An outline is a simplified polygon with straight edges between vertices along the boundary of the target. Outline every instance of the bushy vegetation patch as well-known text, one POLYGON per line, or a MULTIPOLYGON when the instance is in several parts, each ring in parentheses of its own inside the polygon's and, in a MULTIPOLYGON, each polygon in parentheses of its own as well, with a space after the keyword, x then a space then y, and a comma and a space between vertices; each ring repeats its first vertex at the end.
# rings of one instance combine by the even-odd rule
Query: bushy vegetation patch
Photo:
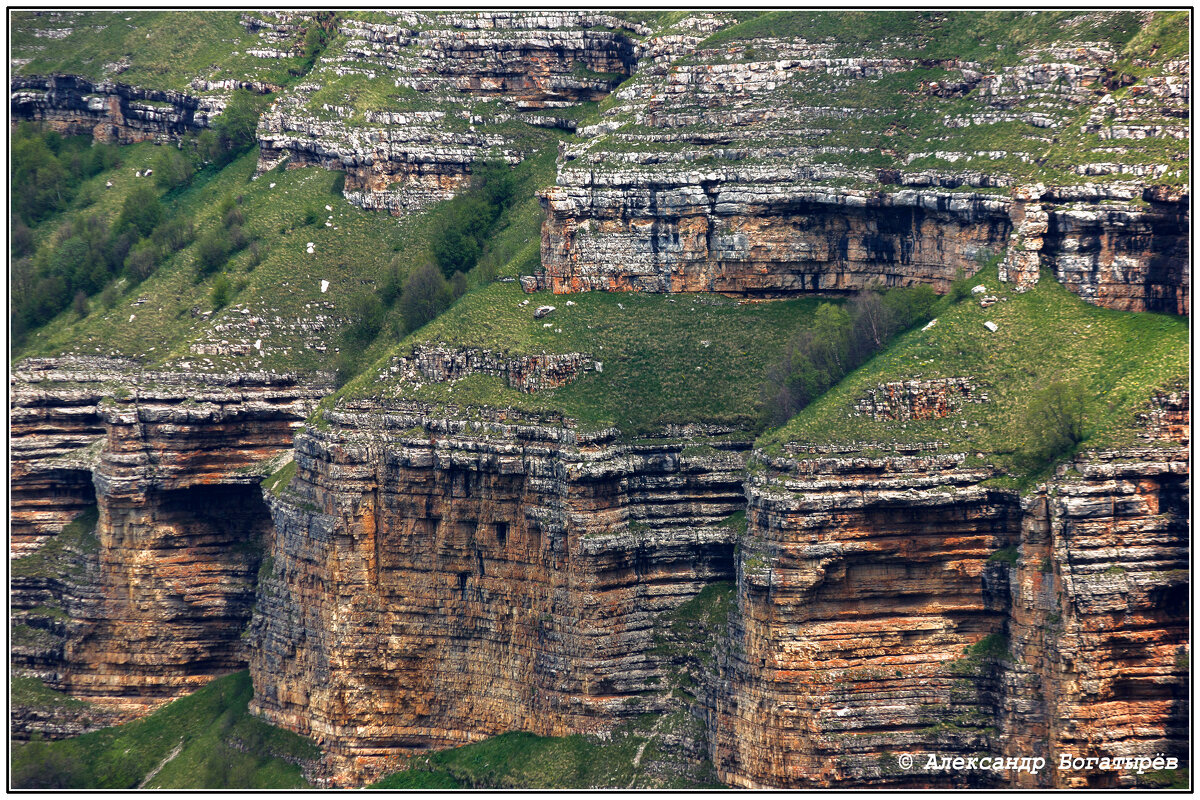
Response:
POLYGON ((929 286, 920 286, 882 291, 869 290, 858 293, 846 307, 823 302, 816 310, 812 323, 799 329, 788 343, 781 358, 769 368, 762 392, 766 426, 777 426, 785 422, 885 346, 899 332, 929 320, 938 297, 929 286))

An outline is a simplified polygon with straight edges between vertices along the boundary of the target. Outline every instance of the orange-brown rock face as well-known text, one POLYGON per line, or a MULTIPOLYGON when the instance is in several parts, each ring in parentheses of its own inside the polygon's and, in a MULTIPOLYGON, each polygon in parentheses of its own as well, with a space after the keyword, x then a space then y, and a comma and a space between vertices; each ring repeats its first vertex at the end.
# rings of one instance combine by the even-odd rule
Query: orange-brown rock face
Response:
POLYGON ((732 655, 724 670, 731 690, 710 711, 714 763, 725 781, 742 786, 1136 786, 1141 779, 1136 768, 1059 770, 1060 758, 1186 756, 1188 468, 1185 450, 1146 450, 1082 455, 1074 465, 1079 477, 1061 476, 1031 498, 978 485, 991 470, 964 468, 961 456, 775 459, 749 483, 749 530, 738 565, 739 612, 731 619, 732 655), (928 758, 980 757, 1002 756, 1005 768, 931 768, 928 758), (1007 759, 1046 759, 1036 774, 1007 759))
POLYGON ((934 456, 881 459, 816 459, 798 462, 787 472, 750 483, 749 531, 739 563, 739 610, 730 669, 731 693, 718 701, 715 716, 714 764, 726 781, 740 786, 963 785, 952 776, 930 780, 899 768, 894 759, 899 753, 933 751, 931 729, 953 724, 955 733, 939 743, 941 751, 953 756, 991 748, 989 709, 998 689, 988 662, 963 660, 964 650, 1004 631, 1004 607, 995 599, 1004 587, 1002 574, 989 567, 988 556, 1011 543, 1020 515, 1013 496, 976 485, 988 472, 962 468, 960 457, 934 456))
MULTIPOLYGON (((247 658, 240 637, 249 616, 263 543, 271 523, 259 491, 259 464, 290 449, 292 435, 323 390, 299 385, 291 378, 266 375, 215 376, 140 372, 123 363, 81 361, 19 368, 15 376, 28 379, 13 396, 33 410, 48 396, 107 395, 91 408, 105 428, 89 449, 98 450, 87 474, 99 508, 95 578, 85 585, 43 589, 59 595, 54 605, 71 608, 72 621, 51 664, 43 664, 40 673, 54 687, 122 711, 135 711, 192 690, 216 675, 244 667, 247 658), (35 377, 64 384, 45 392, 31 392, 35 377), (87 602, 72 603, 67 594, 83 596, 87 602)), ((14 475, 14 488, 25 498, 36 498, 46 482, 28 471, 14 475)))
MULTIPOLYGON (((790 187, 781 175, 764 171, 712 175, 689 184, 634 172, 605 176, 594 183, 560 184, 542 194, 547 213, 542 242, 543 284, 555 291, 708 291, 769 296, 803 292, 843 293, 874 285, 931 285, 942 292, 958 274, 973 274, 986 259, 1007 249, 1000 277, 1020 288, 1036 284, 1044 270, 1090 303, 1123 310, 1186 314, 1189 280, 1186 195, 1158 198, 1147 207, 1101 205, 1105 195, 1047 191, 1038 203, 986 195, 909 189, 891 194, 790 187)), ((571 180, 582 180, 583 172, 567 172, 571 180)))
POLYGON ((10 552, 15 558, 30 553, 96 501, 91 474, 105 430, 97 405, 108 394, 104 384, 124 375, 122 363, 96 359, 74 359, 70 365, 53 360, 29 360, 20 364, 10 378, 10 552))
POLYGON ((596 290, 699 291, 771 295, 805 291, 844 292, 878 284, 893 285, 929 284, 944 290, 960 271, 970 274, 979 268, 981 255, 1002 248, 1010 229, 1005 202, 984 196, 922 195, 912 191, 858 198, 832 191, 735 182, 735 177, 692 185, 662 185, 631 173, 629 186, 557 186, 544 193, 548 215, 543 230, 542 259, 550 288, 557 292, 596 290))
MULTIPOLYGON (((1052 766, 1036 785, 1064 787, 1127 787, 1139 785, 1139 770, 1057 769, 1062 757, 1186 757, 1189 745, 1189 630, 1188 513, 1190 492, 1186 449, 1102 453, 1075 462, 1080 477, 1054 481, 1048 492, 1026 499, 1019 559, 1012 565, 1010 627, 1012 661, 1006 672, 1007 694, 1001 718, 1002 735, 1011 753, 1043 753, 1052 766)), ((1020 783, 1034 785, 1025 775, 1020 783)))
POLYGON ((731 577, 734 530, 720 522, 742 506, 742 444, 711 456, 686 456, 681 445, 623 445, 530 420, 466 423, 426 418, 419 410, 364 409, 328 413, 330 431, 310 430, 296 439, 297 477, 271 504, 277 534, 265 561, 250 638, 256 710, 268 720, 318 738, 333 755, 338 783, 355 783, 386 770, 401 753, 456 745, 515 728, 554 735, 607 729, 623 718, 656 709, 662 698, 651 697, 664 672, 663 657, 652 650, 655 614, 675 607, 712 581, 731 577))
MULTIPOLYGON (((1190 264, 1187 204, 1186 195, 1169 202, 1151 202, 1146 209, 1114 210, 1097 207, 1055 210, 1049 216, 1044 248, 1057 280, 1090 302, 1105 307, 1129 311, 1151 311, 1178 314, 1189 314, 1190 264)), ((1155 194, 1147 191, 1146 199, 1153 199, 1155 194)))

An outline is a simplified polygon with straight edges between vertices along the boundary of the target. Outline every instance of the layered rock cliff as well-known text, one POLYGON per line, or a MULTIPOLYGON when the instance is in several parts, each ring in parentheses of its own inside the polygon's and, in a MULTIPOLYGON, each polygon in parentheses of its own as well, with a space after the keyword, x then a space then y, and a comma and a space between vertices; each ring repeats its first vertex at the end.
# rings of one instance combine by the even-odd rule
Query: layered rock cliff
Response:
POLYGON ((554 112, 603 98, 636 67, 634 34, 650 30, 614 16, 581 12, 527 12, 425 14, 407 11, 342 20, 337 40, 312 76, 281 98, 263 118, 259 132, 261 170, 285 161, 292 165, 314 164, 347 171, 346 198, 363 207, 401 213, 450 197, 469 178, 473 163, 498 158, 514 163, 532 152, 523 125, 574 128, 570 113, 554 112), (350 80, 372 87, 372 94, 336 91, 350 80))
POLYGON ((549 735, 610 730, 615 723, 663 708, 654 688, 664 678, 665 656, 655 652, 655 617, 692 597, 707 583, 732 577, 735 529, 724 521, 742 506, 741 470, 747 442, 723 441, 720 449, 687 447, 685 443, 615 442, 610 433, 590 436, 542 420, 487 416, 475 423, 432 416, 420 408, 359 405, 325 413, 329 429, 311 429, 296 439, 296 476, 268 497, 277 532, 265 557, 250 638, 257 710, 267 719, 321 741, 335 760, 337 781, 353 783, 381 773, 409 751, 460 744, 515 728, 549 735))
MULTIPOLYGON (((1048 272, 1092 303, 1114 308, 1186 313, 1189 278, 1186 240, 1188 196, 1178 141, 1187 113, 1189 62, 1139 64, 1156 74, 1140 80, 1104 69, 1106 47, 1026 46, 1019 63, 995 55, 979 63, 946 56, 921 36, 920 24, 943 24, 901 18, 888 44, 865 43, 859 56, 839 38, 777 39, 732 28, 718 45, 698 49, 660 73, 642 74, 617 92, 618 101, 563 150, 556 185, 544 193, 543 285, 556 290, 712 291, 767 295, 798 291, 852 291, 867 285, 931 284, 940 289, 959 271, 968 274, 1008 249, 1002 278, 1024 288, 1048 272), (1146 158, 1117 141, 1154 137, 1171 156, 1146 158), (1160 121, 1162 125, 1114 125, 1111 119, 1160 121), (1121 163, 1091 163, 1102 152, 1121 163), (1078 117, 1089 108, 1088 122, 1079 127, 1078 117)), ((815 13, 814 30, 831 22, 815 13)))
POLYGON ((52 534, 81 502, 72 486, 85 484, 95 492, 84 499, 99 507, 94 546, 75 580, 26 587, 46 596, 71 620, 38 668, 39 677, 78 698, 133 712, 178 695, 246 663, 240 636, 248 619, 262 544, 271 522, 260 496, 261 464, 288 451, 294 431, 326 389, 267 374, 219 375, 145 372, 125 362, 77 359, 63 362, 36 362, 16 371, 12 395, 18 418, 70 419, 89 436, 64 437, 51 424, 24 430, 26 460, 12 479, 25 508, 54 507, 56 514, 37 517, 17 506, 13 516, 40 523, 33 533, 14 540, 14 554, 35 559, 34 544, 52 534), (60 488, 53 472, 64 458, 44 455, 73 445, 77 480, 60 488))
POLYGON ((152 12, 80 11, 22 11, 14 14, 9 108, 13 118, 36 120, 65 135, 90 135, 97 141, 126 144, 145 141, 172 142, 210 126, 236 88, 260 94, 277 92, 301 59, 303 41, 309 28, 320 23, 323 13, 274 11, 248 13, 229 11, 183 11, 171 17, 152 12), (228 48, 213 50, 210 38, 222 36, 228 48), (94 35, 106 30, 106 45, 98 45, 94 35), (179 31, 192 32, 180 40, 179 31))
POLYGON ((738 564, 738 612, 730 621, 729 690, 713 708, 714 764, 723 779, 740 786, 965 786, 1134 787, 1145 770, 1058 770, 1060 758, 1186 757, 1187 614, 1188 470, 1186 450, 1178 447, 1086 453, 1060 469, 1056 478, 1027 496, 986 486, 993 469, 967 466, 963 455, 897 455, 883 458, 835 452, 766 459, 747 484, 749 529, 738 564), (936 769, 927 760, 985 754, 1015 759, 1006 769, 936 769), (1045 759, 1047 767, 1035 774, 1015 767, 1023 757, 1045 759))
MULTIPOLYGON (((133 716, 234 669, 251 668, 255 714, 321 742, 333 785, 361 785, 415 754, 514 730, 607 737, 629 725, 651 725, 678 763, 710 763, 723 782, 742 787, 1133 787, 1146 779, 1136 768, 1057 770, 1058 759, 1187 755, 1190 395, 1174 379, 1185 372, 1179 319, 1105 328, 1099 312, 1052 288, 1056 280, 1090 303, 1124 311, 1189 312, 1188 62, 1135 54, 1115 70, 1119 46, 1100 38, 1108 12, 1083 12, 1014 53, 951 56, 928 48, 959 29, 940 13, 912 15, 921 26, 863 40, 839 17, 804 17, 811 34, 774 35, 725 14, 347 13, 309 76, 286 87, 260 122, 260 172, 286 162, 346 171, 345 197, 364 208, 413 213, 454 194, 483 160, 519 161, 553 143, 542 128, 576 132, 561 148, 556 184, 543 192, 542 271, 521 281, 526 290, 726 293, 747 298, 587 296, 543 310, 509 283, 477 288, 311 414, 332 388, 309 376, 217 371, 321 360, 376 262, 337 252, 352 228, 332 204, 302 263, 259 267, 253 297, 212 313, 181 307, 138 315, 195 322, 157 357, 139 341, 136 354, 165 366, 72 357, 17 363, 10 383, 13 668, 87 705, 21 706, 13 729, 62 737, 133 716), (808 325, 818 301, 750 302, 770 297, 924 283, 940 290, 984 267, 983 288, 874 361, 881 371, 808 431, 751 451, 761 376, 808 325), (1083 387, 1126 439, 1078 454, 1038 485, 1020 490, 996 459, 1016 447, 1012 421, 1069 354, 1093 372, 1083 387), (977 758, 1046 759, 1043 770, 928 768, 926 758, 977 758), (1113 364, 1096 355, 1133 341, 1147 365, 1113 364)), ((206 123, 219 100, 60 74, 14 78, 13 115, 118 142, 173 139, 206 123)), ((297 63, 311 16, 267 12, 238 15, 256 62, 297 63)), ((189 78, 192 91, 222 98, 241 80, 213 72, 189 78)), ((261 181, 245 196, 282 202, 294 174, 261 181)), ((299 205, 246 226, 290 229, 299 205)), ((1148 27, 1157 12, 1128 12, 1148 27)))
POLYGON ((112 81, 95 82, 71 75, 15 77, 11 84, 10 110, 13 116, 42 122, 64 135, 90 135, 97 141, 125 144, 147 140, 163 142, 177 139, 186 133, 198 131, 207 124, 207 114, 199 111, 198 98, 183 93, 149 90, 112 81))

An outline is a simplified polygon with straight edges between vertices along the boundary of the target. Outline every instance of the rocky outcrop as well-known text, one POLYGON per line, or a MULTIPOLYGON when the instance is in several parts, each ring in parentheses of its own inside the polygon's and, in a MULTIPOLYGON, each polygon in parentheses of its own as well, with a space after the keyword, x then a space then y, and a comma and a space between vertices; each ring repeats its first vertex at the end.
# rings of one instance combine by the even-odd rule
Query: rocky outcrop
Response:
POLYGON ((603 372, 603 364, 587 355, 579 353, 524 355, 516 355, 480 349, 459 349, 440 346, 423 346, 416 346, 408 356, 395 356, 378 377, 414 384, 445 382, 454 382, 476 374, 502 378, 510 387, 526 393, 530 393, 559 387, 571 382, 587 371, 603 372))
POLYGON ((1086 453, 1029 497, 981 485, 993 470, 967 467, 963 456, 927 455, 866 458, 842 455, 763 458, 767 470, 751 473, 747 534, 738 564, 738 615, 731 619, 727 690, 712 709, 713 761, 724 780, 738 786, 1138 786, 1137 769, 1058 771, 1060 757, 1184 756, 1186 752, 1187 614, 1187 459, 1182 449, 1086 453), (1047 759, 1044 770, 928 768, 928 754, 945 757, 990 755, 1047 759), (919 754, 915 762, 898 761, 898 754, 919 754))
POLYGON ((669 184, 660 176, 631 173, 600 178, 575 171, 560 171, 560 184, 542 194, 547 217, 543 230, 541 284, 556 291, 712 291, 770 296, 798 292, 846 292, 872 286, 927 284, 944 291, 956 275, 970 275, 994 255, 1006 251, 1000 276, 1020 290, 1036 284, 1044 268, 1089 303, 1124 310, 1188 314, 1187 195, 1145 191, 1146 197, 1165 198, 1144 208, 1132 204, 1106 205, 1108 193, 1046 192, 1065 205, 1046 207, 1038 190, 1031 197, 1027 186, 1016 202, 991 195, 910 190, 888 193, 825 190, 787 185, 795 174, 748 170, 694 173, 669 184))
MULTIPOLYGON (((304 385, 292 377, 263 374, 217 375, 143 372, 124 362, 79 359, 71 361, 24 362, 15 372, 14 400, 35 416, 42 403, 105 395, 87 412, 103 426, 103 434, 89 444, 89 478, 99 510, 92 580, 70 586, 32 587, 57 596, 54 606, 68 610, 70 627, 36 666, 51 688, 124 712, 136 712, 191 690, 214 676, 246 666, 241 634, 248 619, 261 552, 271 522, 258 488, 264 462, 288 452, 293 434, 326 388, 304 385), (88 600, 74 605, 70 597, 81 592, 88 600)), ((23 479, 46 475, 45 468, 28 468, 14 476, 14 490, 32 504, 47 481, 23 479)), ((24 436, 27 454, 64 446, 51 428, 35 428, 24 436)))
POLYGON ((97 359, 31 360, 20 363, 10 379, 10 554, 15 557, 31 553, 96 501, 91 472, 97 460, 105 429, 99 414, 99 403, 112 392, 115 385, 128 374, 129 363, 97 359))
POLYGON ((264 115, 259 130, 261 171, 286 161, 291 167, 312 164, 346 171, 345 196, 358 206, 401 214, 452 196, 470 177, 473 164, 499 158, 515 164, 529 148, 513 130, 513 122, 573 129, 571 120, 556 120, 538 112, 601 99, 634 70, 637 61, 632 30, 643 30, 614 16, 581 12, 484 12, 473 14, 424 14, 407 11, 391 13, 395 23, 348 19, 339 24, 339 42, 326 54, 311 81, 295 86, 264 115), (317 98, 323 86, 347 76, 367 82, 386 80, 393 101, 378 107, 341 106, 317 98), (499 114, 492 101, 499 101, 508 111, 499 114))
POLYGON ((334 758, 337 783, 358 782, 384 771, 404 753, 465 743, 513 728, 549 735, 609 730, 617 721, 659 709, 663 700, 652 697, 667 668, 653 638, 656 615, 680 605, 711 581, 731 578, 735 529, 724 521, 742 506, 741 469, 746 443, 734 440, 699 446, 712 435, 693 431, 693 441, 619 443, 606 434, 587 436, 572 428, 508 414, 472 423, 441 418, 414 407, 384 409, 354 403, 326 413, 329 429, 311 428, 296 439, 296 477, 268 498, 277 531, 264 563, 250 636, 256 711, 269 721, 318 739, 334 758))
POLYGON ((1094 453, 1075 461, 1078 477, 1061 477, 1022 502, 1021 543, 1009 576, 1009 661, 1003 674, 1006 695, 999 714, 1000 737, 1009 754, 1042 754, 1053 767, 1041 776, 1015 776, 1014 784, 1080 788, 1118 788, 1136 786, 1147 769, 1057 769, 1064 754, 1076 758, 1186 758, 1189 745, 1189 620, 1186 603, 1191 594, 1188 565, 1190 488, 1187 452, 1183 449, 1150 449, 1094 453))
POLYGON ((1176 386, 1173 390, 1164 391, 1154 394, 1149 403, 1149 410, 1138 417, 1146 423, 1146 431, 1142 437, 1149 439, 1164 439, 1188 446, 1190 439, 1190 392, 1176 386))
MULTIPOLYGON (((1021 64, 996 66, 953 58, 896 57, 885 44, 851 56, 835 39, 770 38, 761 34, 694 51, 663 69, 642 71, 620 89, 599 122, 578 128, 578 139, 562 146, 556 185, 543 193, 542 284, 558 291, 705 291, 765 295, 812 291, 845 293, 870 285, 929 284, 942 291, 958 271, 968 275, 1003 254, 1001 276, 1022 291, 1050 273, 1090 302, 1112 308, 1186 313, 1190 281, 1186 235, 1189 226, 1181 147, 1165 145, 1166 155, 1125 144, 1080 152, 1073 127, 1085 108, 1098 118, 1149 121, 1165 115, 1176 123, 1149 125, 1146 138, 1172 138, 1187 114, 1187 63, 1142 64, 1155 74, 1139 79, 1111 74, 1103 47, 1065 42, 1024 52, 1021 64), (1003 136, 988 146, 992 131, 1023 129, 1021 152, 1003 136), (1120 97, 1113 91, 1122 83, 1135 84, 1120 97)), ((928 48, 909 30, 896 35, 915 51, 928 48)), ((1107 127, 1113 137, 1134 139, 1136 134, 1107 127)))
POLYGON ((96 82, 72 75, 51 75, 47 76, 16 76, 11 81, 10 111, 14 117, 36 120, 65 135, 90 135, 97 141, 126 144, 143 141, 169 141, 203 128, 207 123, 207 112, 201 111, 199 98, 177 92, 146 89, 111 81, 96 82))
POLYGON ((970 378, 945 378, 940 379, 888 382, 873 389, 855 405, 855 412, 879 420, 891 420, 896 421, 941 418, 953 413, 960 408, 964 402, 987 402, 987 394, 979 390, 970 378))
POLYGON ((1146 208, 1071 207, 1055 209, 1048 216, 1043 247, 1057 280, 1088 301, 1100 306, 1130 311, 1152 311, 1176 314, 1189 314, 1190 267, 1187 195, 1145 192, 1146 208))
POLYGON ((597 290, 638 291, 707 291, 768 296, 805 291, 848 292, 872 285, 930 284, 944 291, 959 273, 973 274, 989 254, 1002 248, 1010 227, 1005 201, 990 196, 902 191, 894 194, 844 193, 787 185, 795 174, 746 172, 698 173, 688 182, 671 186, 652 176, 624 176, 616 183, 557 186, 543 195, 548 216, 543 231, 542 262, 550 287, 557 292, 597 290))

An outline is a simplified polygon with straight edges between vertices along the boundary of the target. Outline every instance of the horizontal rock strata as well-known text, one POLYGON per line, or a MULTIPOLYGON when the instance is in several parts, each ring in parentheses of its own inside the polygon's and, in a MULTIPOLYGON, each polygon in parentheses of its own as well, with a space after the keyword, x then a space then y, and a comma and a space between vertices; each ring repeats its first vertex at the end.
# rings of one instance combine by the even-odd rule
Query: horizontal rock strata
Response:
POLYGON ((724 780, 738 786, 1057 786, 1125 787, 1139 785, 1136 770, 1059 772, 1059 756, 1186 755, 1187 610, 1188 474, 1185 451, 1167 449, 1085 454, 1051 483, 1029 497, 980 485, 992 470, 966 467, 962 456, 774 459, 748 483, 749 527, 738 564, 739 615, 732 620, 727 692, 711 710, 714 764, 724 780), (1041 757, 1052 765, 1035 776, 1015 770, 937 771, 898 763, 896 753, 1041 757))
POLYGON ((515 728, 550 735, 607 730, 618 720, 656 709, 650 695, 665 671, 652 637, 656 614, 675 607, 712 581, 731 578, 734 529, 723 521, 742 506, 741 467, 745 443, 730 442, 692 455, 683 444, 619 443, 527 420, 455 422, 412 410, 353 407, 326 414, 329 430, 311 429, 296 440, 297 477, 269 501, 277 533, 265 560, 250 637, 255 710, 269 721, 317 738, 335 758, 337 783, 358 782, 384 771, 403 753, 460 744, 515 728))
MULTIPOLYGON (((261 463, 288 451, 293 433, 326 389, 300 384, 293 377, 262 374, 218 375, 142 372, 123 362, 76 359, 21 363, 15 371, 12 395, 17 416, 43 413, 44 404, 75 398, 88 401, 89 425, 101 425, 102 434, 89 427, 87 477, 100 513, 96 534, 96 579, 88 602, 70 614, 74 624, 53 664, 42 665, 52 687, 115 709, 134 712, 194 689, 214 676, 246 666, 241 634, 249 615, 264 537, 270 529, 270 518, 260 496, 261 463)), ((27 499, 24 506, 51 503, 55 488, 43 464, 36 463, 14 477, 14 492, 27 499)), ((22 438, 28 455, 66 446, 52 427, 31 429, 22 438)), ((30 516, 17 507, 13 517, 30 516)), ((66 440, 81 450, 82 441, 66 440)))
POLYGON ((414 384, 452 382, 477 374, 502 378, 510 387, 528 393, 560 387, 573 381, 586 371, 603 371, 603 365, 586 354, 576 353, 508 356, 508 354, 479 349, 460 349, 438 346, 417 346, 409 356, 393 357, 392 363, 381 372, 380 377, 414 384))
POLYGON ((11 80, 10 110, 14 117, 38 120, 64 135, 90 135, 97 141, 126 144, 143 141, 169 141, 207 126, 207 111, 201 111, 199 98, 178 92, 150 90, 111 81, 94 82, 71 74, 44 76, 18 76, 11 80))

